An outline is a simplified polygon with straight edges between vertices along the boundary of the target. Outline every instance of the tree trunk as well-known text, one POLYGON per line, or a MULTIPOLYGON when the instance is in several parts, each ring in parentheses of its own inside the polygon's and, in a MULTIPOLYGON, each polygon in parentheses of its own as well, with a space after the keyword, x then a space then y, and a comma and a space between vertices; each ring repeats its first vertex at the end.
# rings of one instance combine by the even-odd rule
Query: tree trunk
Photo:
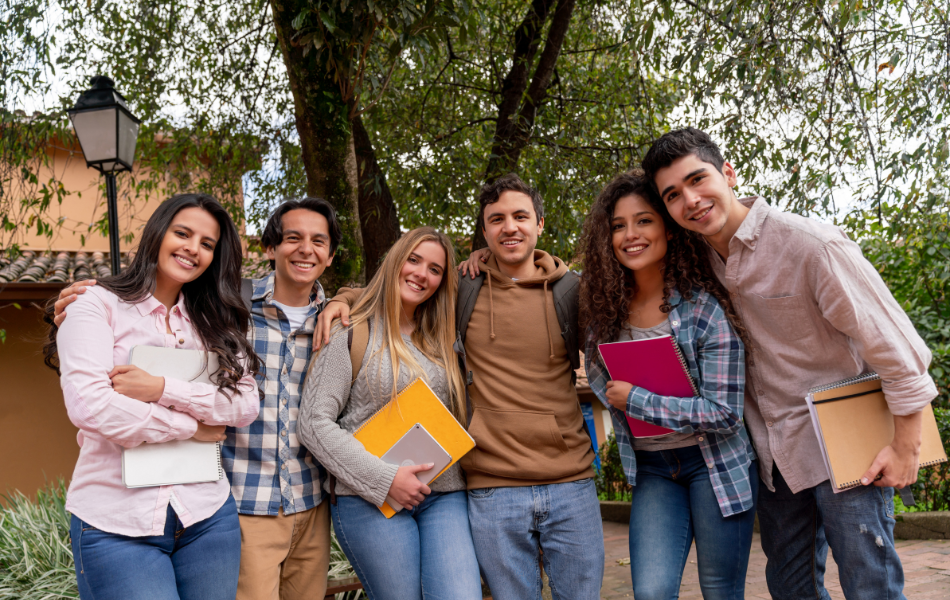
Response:
POLYGON ((363 124, 361 116, 357 115, 351 122, 356 159, 359 171, 358 198, 366 281, 370 281, 386 253, 401 234, 397 210, 385 177, 377 161, 371 139, 363 124))
MULTIPOLYGON (((501 176, 517 170, 520 155, 529 142, 537 113, 545 98, 553 77, 554 69, 570 24, 576 0, 558 0, 544 46, 532 77, 531 72, 541 40, 543 28, 555 0, 534 0, 525 18, 515 33, 515 51, 511 68, 504 80, 492 148, 485 174, 485 182, 489 183, 501 176)), ((473 239, 473 250, 486 246, 481 223, 476 223, 473 239)))
POLYGON ((307 191, 309 195, 324 198, 335 208, 343 233, 343 238, 337 251, 332 267, 327 269, 321 280, 328 293, 333 293, 341 285, 362 280, 362 257, 356 197, 358 190, 347 103, 343 99, 339 86, 325 68, 315 58, 315 52, 304 54, 304 48, 295 43, 292 21, 309 4, 303 0, 271 0, 274 21, 294 100, 296 125, 302 147, 302 158, 308 181, 307 191))

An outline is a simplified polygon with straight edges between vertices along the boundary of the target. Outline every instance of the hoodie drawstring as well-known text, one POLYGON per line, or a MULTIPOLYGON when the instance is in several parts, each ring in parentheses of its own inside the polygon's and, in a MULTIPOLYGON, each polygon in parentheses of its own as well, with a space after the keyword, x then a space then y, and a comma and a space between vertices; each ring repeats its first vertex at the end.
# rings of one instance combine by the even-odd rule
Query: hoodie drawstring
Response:
POLYGON ((493 308, 492 285, 492 277, 489 272, 487 276, 489 293, 490 305, 490 339, 495 339, 495 335, 493 325, 493 308))
POLYGON ((554 359, 555 357, 554 353, 553 340, 550 327, 549 308, 546 301, 548 281, 545 278, 543 285, 544 292, 542 298, 544 304, 545 320, 546 325, 550 351, 549 359, 554 359))

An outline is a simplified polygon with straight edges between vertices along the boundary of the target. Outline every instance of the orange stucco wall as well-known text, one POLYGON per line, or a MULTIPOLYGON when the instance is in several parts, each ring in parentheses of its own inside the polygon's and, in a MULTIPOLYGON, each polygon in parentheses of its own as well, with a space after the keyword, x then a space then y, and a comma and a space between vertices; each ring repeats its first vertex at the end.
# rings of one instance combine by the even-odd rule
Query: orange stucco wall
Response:
POLYGON ((41 320, 42 312, 28 302, 19 302, 20 310, 8 301, 0 301, 0 329, 6 329, 6 342, 0 345, 0 495, 16 489, 30 496, 48 481, 52 481, 59 477, 69 480, 79 452, 76 440, 77 430, 68 419, 56 373, 44 366, 41 351, 46 328, 41 320))

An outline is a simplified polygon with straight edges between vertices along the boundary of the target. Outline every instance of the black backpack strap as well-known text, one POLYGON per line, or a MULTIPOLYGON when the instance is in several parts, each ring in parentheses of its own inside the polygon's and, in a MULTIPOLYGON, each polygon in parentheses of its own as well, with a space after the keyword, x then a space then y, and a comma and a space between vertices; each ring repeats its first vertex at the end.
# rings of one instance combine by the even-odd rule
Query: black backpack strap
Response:
POLYGON ((246 278, 242 278, 241 283, 241 297, 249 313, 251 312, 252 303, 253 285, 252 279, 246 278))
POLYGON ((580 366, 579 350, 580 346, 580 336, 578 320, 579 312, 578 300, 579 292, 579 277, 574 273, 570 271, 552 285, 553 300, 558 321, 572 368, 572 384, 576 384, 576 371, 580 366))
POLYGON ((467 276, 462 276, 459 281, 456 317, 456 340, 453 347, 459 359, 459 364, 466 386, 466 407, 467 425, 472 421, 473 409, 470 396, 467 387, 473 383, 473 373, 468 369, 464 345, 467 328, 477 300, 480 289, 486 276, 484 272, 473 279, 467 276))

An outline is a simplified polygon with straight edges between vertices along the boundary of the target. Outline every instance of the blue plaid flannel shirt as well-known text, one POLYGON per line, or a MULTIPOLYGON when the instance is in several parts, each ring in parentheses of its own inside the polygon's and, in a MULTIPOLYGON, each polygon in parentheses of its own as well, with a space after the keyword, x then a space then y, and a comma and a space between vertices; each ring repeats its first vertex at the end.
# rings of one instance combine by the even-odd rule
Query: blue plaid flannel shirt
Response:
POLYGON ((317 507, 323 499, 322 486, 324 471, 305 447, 301 445, 296 433, 299 404, 311 353, 313 333, 317 316, 325 304, 325 294, 318 281, 314 286, 308 316, 300 329, 291 332, 288 318, 272 301, 275 276, 273 272, 267 277, 253 281, 251 320, 248 338, 263 364, 261 371, 256 377, 262 400, 259 416, 251 425, 241 428, 227 428, 222 450, 223 462, 240 515, 276 515, 281 507, 286 515, 317 507))
MULTIPOLYGON (((664 397, 634 386, 628 398, 627 411, 632 417, 684 433, 696 433, 702 454, 710 471, 710 479, 723 516, 727 517, 751 509, 753 502, 749 464, 756 458, 742 418, 745 381, 745 370, 743 344, 728 322, 724 312, 716 299, 703 290, 694 290, 692 300, 686 300, 674 289, 670 298, 672 309, 668 316, 674 336, 686 359, 690 372, 702 395, 691 398, 664 397)), ((623 467, 629 484, 636 485, 636 460, 629 427, 623 413, 610 405, 606 398, 606 385, 610 378, 599 354, 592 332, 588 331, 585 352, 585 363, 590 387, 610 412, 623 467)))

